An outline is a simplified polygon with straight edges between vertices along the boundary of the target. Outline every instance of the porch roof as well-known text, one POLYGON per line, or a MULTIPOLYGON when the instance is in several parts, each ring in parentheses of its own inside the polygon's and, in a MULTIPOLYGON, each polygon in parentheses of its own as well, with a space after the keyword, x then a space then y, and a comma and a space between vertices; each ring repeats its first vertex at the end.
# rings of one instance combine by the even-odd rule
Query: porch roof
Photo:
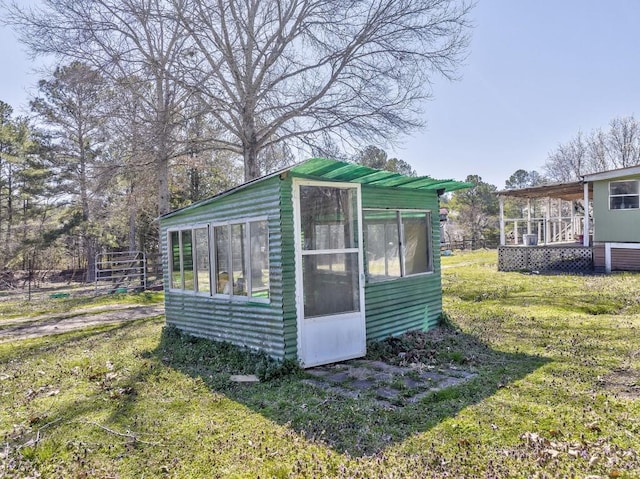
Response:
MULTIPOLYGON (((581 180, 576 182, 558 183, 526 188, 504 190, 496 192, 496 195, 521 198, 557 198, 569 201, 576 200, 584 198, 584 184, 581 180)), ((593 184, 589 183, 588 185, 590 197, 593 191, 593 184)))

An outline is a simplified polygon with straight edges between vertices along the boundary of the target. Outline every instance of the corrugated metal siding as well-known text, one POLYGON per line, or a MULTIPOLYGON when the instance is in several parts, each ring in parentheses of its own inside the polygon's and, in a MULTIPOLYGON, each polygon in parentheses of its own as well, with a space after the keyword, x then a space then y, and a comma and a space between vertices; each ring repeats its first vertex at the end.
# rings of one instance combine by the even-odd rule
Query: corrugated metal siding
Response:
POLYGON ((283 325, 284 280, 282 254, 283 237, 280 222, 280 177, 273 177, 252 186, 203 205, 161 220, 162 235, 163 269, 165 284, 169 284, 167 257, 167 228, 222 221, 244 220, 250 218, 268 216, 269 229, 270 292, 272 298, 269 304, 227 300, 185 293, 165 291, 165 302, 167 323, 196 336, 226 341, 239 345, 263 350, 275 357, 283 358, 285 349, 285 339, 283 325))
POLYGON ((294 240, 293 201, 292 197, 293 193, 292 182, 290 177, 280 182, 280 201, 282 240, 282 281, 284 293, 283 300, 284 337, 285 347, 285 356, 289 358, 295 358, 297 355, 297 325, 296 294, 295 289, 296 285, 295 248, 294 240))
MULTIPOLYGON (((270 281, 271 302, 267 304, 230 301, 205 296, 167 291, 165 297, 167 322, 191 334, 264 350, 275 357, 297 357, 297 318, 295 295, 295 261, 293 221, 292 182, 290 177, 283 180, 276 176, 212 201, 161 220, 162 233, 163 267, 165 284, 169 284, 167 257, 166 230, 171 227, 267 216, 269 220, 270 281)), ((434 270, 433 274, 365 284, 367 339, 380 339, 410 330, 430 328, 437 323, 442 309, 439 245, 439 221, 437 196, 435 192, 372 187, 364 185, 362 189, 363 208, 427 209, 432 211, 433 254, 434 270)))
POLYGON ((412 330, 426 330, 436 326, 442 311, 442 292, 440 270, 439 204, 436 192, 408 191, 397 189, 367 187, 362 186, 362 208, 423 209, 432 211, 432 245, 434 270, 432 274, 401 278, 393 280, 365 283, 365 303, 367 334, 367 340, 378 340, 412 330))

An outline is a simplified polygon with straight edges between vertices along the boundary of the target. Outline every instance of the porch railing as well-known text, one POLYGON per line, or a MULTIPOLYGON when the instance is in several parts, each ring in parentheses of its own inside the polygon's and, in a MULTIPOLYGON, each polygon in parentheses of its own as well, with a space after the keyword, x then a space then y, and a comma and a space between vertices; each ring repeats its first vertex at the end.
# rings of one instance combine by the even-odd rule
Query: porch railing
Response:
POLYGON ((582 237, 584 229, 584 223, 583 216, 579 215, 574 216, 547 218, 504 218, 505 232, 505 245, 521 245, 546 244, 576 242, 582 241, 582 237))

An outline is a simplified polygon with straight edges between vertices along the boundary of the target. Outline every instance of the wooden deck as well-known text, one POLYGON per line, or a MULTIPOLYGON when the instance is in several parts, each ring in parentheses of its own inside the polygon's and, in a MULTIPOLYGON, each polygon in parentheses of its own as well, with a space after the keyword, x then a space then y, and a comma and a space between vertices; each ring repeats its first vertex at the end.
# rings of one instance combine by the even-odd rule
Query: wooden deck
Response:
POLYGON ((594 272, 593 248, 583 246, 579 243, 555 243, 555 244, 536 246, 498 246, 498 271, 527 271, 583 273, 590 273, 594 272))

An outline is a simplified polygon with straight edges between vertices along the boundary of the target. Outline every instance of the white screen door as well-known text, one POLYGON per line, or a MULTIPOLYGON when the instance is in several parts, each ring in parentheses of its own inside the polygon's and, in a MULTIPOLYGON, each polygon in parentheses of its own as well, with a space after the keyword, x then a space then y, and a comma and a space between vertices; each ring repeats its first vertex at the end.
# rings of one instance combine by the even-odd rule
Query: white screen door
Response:
POLYGON ((360 214, 360 194, 359 185, 295 180, 294 185, 294 199, 296 223, 296 289, 298 316, 298 356, 303 366, 307 367, 339 361, 362 356, 366 353, 366 334, 364 312, 364 295, 362 281, 362 240, 360 214))

